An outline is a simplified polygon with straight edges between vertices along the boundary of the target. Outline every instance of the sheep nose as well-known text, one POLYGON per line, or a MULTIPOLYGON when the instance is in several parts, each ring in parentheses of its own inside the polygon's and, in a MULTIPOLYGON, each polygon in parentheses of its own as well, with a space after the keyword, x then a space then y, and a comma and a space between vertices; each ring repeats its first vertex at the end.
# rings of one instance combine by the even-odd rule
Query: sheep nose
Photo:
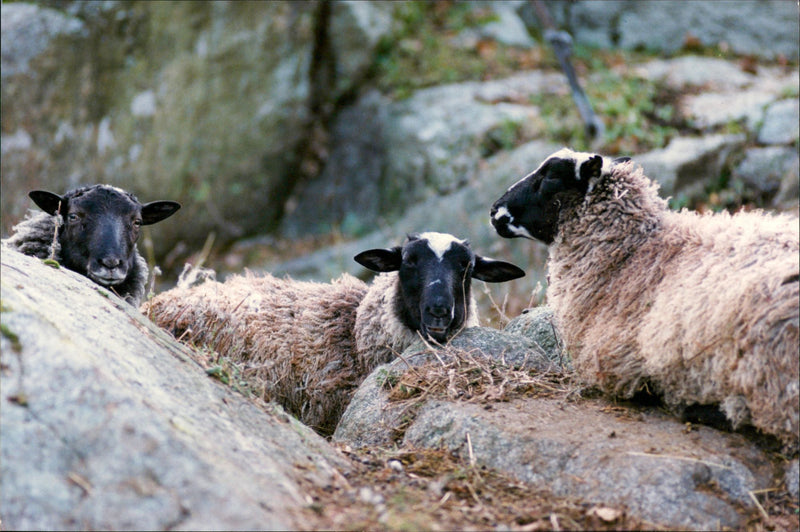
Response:
POLYGON ((495 206, 491 211, 491 219, 495 224, 499 223, 501 224, 505 223, 509 223, 512 219, 510 214, 505 207, 499 208, 495 206))
POLYGON ((435 304, 427 307, 426 310, 430 315, 436 318, 444 318, 449 317, 450 311, 448 307, 443 304, 435 304))
POLYGON ((104 267, 108 269, 112 270, 118 267, 122 264, 122 260, 117 258, 111 257, 109 258, 103 258, 99 260, 100 264, 104 267))

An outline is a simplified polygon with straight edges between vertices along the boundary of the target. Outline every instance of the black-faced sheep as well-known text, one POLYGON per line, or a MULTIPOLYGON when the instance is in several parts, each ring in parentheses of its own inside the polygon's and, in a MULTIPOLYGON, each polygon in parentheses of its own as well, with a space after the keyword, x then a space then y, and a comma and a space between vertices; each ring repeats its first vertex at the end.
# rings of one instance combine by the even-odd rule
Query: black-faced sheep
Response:
POLYGON ((36 190, 29 193, 30 198, 45 212, 29 212, 27 217, 13 228, 13 235, 3 242, 22 253, 43 259, 52 258, 65 267, 89 278, 96 283, 111 290, 131 304, 138 307, 144 294, 149 268, 135 246, 142 226, 156 223, 170 216, 181 207, 178 203, 171 201, 155 201, 143 205, 129 192, 107 185, 94 185, 75 189, 61 196, 47 191, 36 190))
POLYGON ((463 328, 479 324, 470 288, 471 278, 495 283, 522 277, 525 272, 511 264, 482 257, 474 253, 467 242, 438 232, 410 236, 403 246, 365 251, 354 257, 361 265, 380 273, 370 285, 346 274, 328 284, 277 278, 268 274, 234 276, 222 283, 210 281, 189 288, 179 287, 160 294, 142 306, 143 312, 175 335, 195 344, 208 346, 244 367, 244 375, 264 399, 274 400, 322 434, 331 434, 358 385, 378 365, 392 359, 421 335, 444 343, 463 328))
POLYGON ((534 238, 549 244, 549 285, 547 295, 577 369, 585 379, 608 392, 627 398, 646 387, 662 396, 665 403, 678 410, 698 405, 719 405, 734 427, 748 423, 796 448, 798 441, 799 291, 800 231, 796 217, 758 212, 704 215, 687 211, 673 212, 657 194, 658 186, 628 159, 610 160, 594 154, 579 153, 564 149, 550 156, 537 169, 514 185, 493 205, 490 218, 500 236, 534 238))

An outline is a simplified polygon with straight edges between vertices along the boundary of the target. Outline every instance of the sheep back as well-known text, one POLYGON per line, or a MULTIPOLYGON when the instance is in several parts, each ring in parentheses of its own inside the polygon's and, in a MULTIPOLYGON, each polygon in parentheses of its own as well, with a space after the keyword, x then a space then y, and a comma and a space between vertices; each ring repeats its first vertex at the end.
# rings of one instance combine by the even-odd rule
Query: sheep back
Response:
POLYGON ((346 274, 330 283, 305 282, 276 278, 268 274, 256 276, 249 274, 231 277, 224 283, 211 281, 189 288, 176 288, 160 294, 141 308, 157 324, 171 331, 175 336, 200 346, 208 346, 243 367, 243 376, 264 400, 274 400, 307 424, 324 434, 331 434, 362 377, 358 370, 353 332, 357 307, 367 290, 366 283, 346 274))
MULTIPOLYGON (((377 366, 391 361, 415 341, 420 338, 419 334, 405 326, 398 318, 397 308, 401 303, 399 299, 399 277, 397 272, 380 273, 375 277, 358 309, 355 324, 355 336, 360 366, 365 376, 377 366)), ((479 326, 476 302, 470 293, 469 298, 469 307, 464 327, 479 326)))
POLYGON ((734 427, 747 422, 796 446, 798 440, 799 314, 797 274, 800 270, 800 233, 797 218, 753 212, 730 215, 669 211, 651 181, 630 163, 620 165, 591 191, 581 207, 564 220, 564 227, 550 251, 548 296, 578 370, 585 379, 608 392, 628 398, 645 387, 662 395, 667 405, 720 404, 734 427))

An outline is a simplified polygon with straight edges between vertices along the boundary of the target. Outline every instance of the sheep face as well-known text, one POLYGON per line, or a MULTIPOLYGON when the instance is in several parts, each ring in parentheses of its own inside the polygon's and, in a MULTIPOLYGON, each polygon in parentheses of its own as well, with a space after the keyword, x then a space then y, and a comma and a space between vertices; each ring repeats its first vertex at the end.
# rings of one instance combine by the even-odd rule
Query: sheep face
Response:
POLYGON ((30 198, 49 215, 61 215, 63 222, 58 231, 58 240, 61 247, 61 259, 63 266, 92 279, 95 283, 108 287, 115 287, 124 283, 135 266, 136 256, 135 244, 139 236, 140 226, 156 223, 168 217, 181 207, 178 203, 170 201, 156 201, 143 205, 132 195, 120 189, 103 184, 74 190, 62 196, 50 192, 38 190, 29 193, 30 198))
POLYGON ((551 155, 534 171, 510 187, 502 197, 495 202, 491 210, 491 221, 499 235, 506 238, 521 237, 540 240, 550 245, 558 234, 559 216, 566 208, 580 203, 591 186, 592 180, 596 180, 603 172, 608 172, 611 166, 628 159, 608 160, 597 154, 574 152, 565 148, 551 155))
POLYGON ((386 249, 376 249, 365 251, 355 257, 356 262, 374 271, 383 272, 397 271, 399 279, 398 290, 395 302, 395 313, 406 327, 440 343, 445 342, 461 329, 468 317, 471 294, 471 278, 491 282, 502 282, 522 277, 525 273, 513 264, 482 257, 473 252, 468 242, 446 234, 429 232, 416 235, 410 235, 404 245, 386 249))

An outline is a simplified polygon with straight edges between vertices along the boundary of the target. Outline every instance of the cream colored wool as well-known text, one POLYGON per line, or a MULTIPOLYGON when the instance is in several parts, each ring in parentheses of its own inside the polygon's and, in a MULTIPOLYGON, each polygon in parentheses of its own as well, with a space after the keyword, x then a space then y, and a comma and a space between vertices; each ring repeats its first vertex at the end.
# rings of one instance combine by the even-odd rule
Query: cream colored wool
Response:
POLYGON ((800 299, 797 276, 800 271, 800 230, 797 218, 758 212, 704 215, 686 211, 673 212, 657 194, 657 186, 630 162, 615 166, 596 181, 581 204, 560 216, 558 236, 550 247, 548 302, 553 307, 577 370, 588 381, 606 391, 627 398, 645 386, 662 395, 666 403, 673 406, 719 403, 735 428, 747 422, 796 448, 798 443, 800 346, 798 338, 800 299))
MULTIPOLYGON (((142 306, 142 312, 178 337, 199 346, 207 346, 236 362, 244 363, 246 379, 257 388, 264 399, 276 401, 302 421, 323 434, 331 434, 358 386, 377 365, 391 360, 419 337, 400 322, 393 311, 399 279, 396 272, 379 274, 370 286, 346 273, 330 283, 303 282, 266 275, 235 276, 222 283, 211 281, 189 288, 176 288, 160 294, 142 306)), ((474 300, 468 325, 477 324, 474 300)))

